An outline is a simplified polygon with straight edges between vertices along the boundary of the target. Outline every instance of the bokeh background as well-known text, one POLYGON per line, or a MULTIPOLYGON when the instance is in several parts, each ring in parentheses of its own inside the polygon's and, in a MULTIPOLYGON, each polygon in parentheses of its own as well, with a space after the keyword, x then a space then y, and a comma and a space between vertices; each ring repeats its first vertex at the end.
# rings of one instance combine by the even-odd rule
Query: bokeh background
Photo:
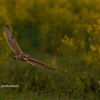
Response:
POLYGON ((20 86, 17 88, 0 88, 0 99, 3 100, 61 100, 100 100, 100 0, 0 0, 0 85, 3 84, 14 85, 18 84, 20 86), (7 24, 17 41, 20 47, 24 53, 28 53, 32 58, 39 60, 53 68, 57 68, 57 70, 55 71, 40 68, 24 62, 16 61, 9 58, 15 55, 11 50, 6 40, 4 26, 6 24, 7 24))

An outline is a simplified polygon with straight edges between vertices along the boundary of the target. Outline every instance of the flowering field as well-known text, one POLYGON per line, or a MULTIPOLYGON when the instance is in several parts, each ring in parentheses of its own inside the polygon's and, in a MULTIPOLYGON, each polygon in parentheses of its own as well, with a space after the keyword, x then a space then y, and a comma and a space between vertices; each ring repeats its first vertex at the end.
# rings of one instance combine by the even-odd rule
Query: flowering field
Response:
POLYGON ((0 87, 0 99, 11 100, 13 99, 18 100, 76 100, 100 100, 100 0, 76 0, 78 1, 72 0, 29 0, 19 0, 21 1, 15 0, 3 0, 5 1, 0 0, 0 86, 4 86, 18 85, 18 87, 0 87), (12 56, 14 56, 14 54, 7 43, 5 35, 4 25, 7 24, 14 36, 23 52, 27 53, 33 58, 41 61, 47 65, 58 70, 54 71, 50 70, 36 67, 25 62, 15 61, 9 58, 12 56), (6 95, 8 92, 10 95, 6 95))

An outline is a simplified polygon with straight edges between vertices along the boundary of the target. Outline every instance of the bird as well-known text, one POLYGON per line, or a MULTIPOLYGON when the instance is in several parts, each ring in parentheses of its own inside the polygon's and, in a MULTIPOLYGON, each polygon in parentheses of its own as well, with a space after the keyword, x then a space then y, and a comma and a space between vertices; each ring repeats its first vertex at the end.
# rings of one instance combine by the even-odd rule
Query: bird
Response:
POLYGON ((7 41, 9 45, 12 50, 16 55, 12 57, 9 58, 12 58, 14 60, 24 61, 38 67, 49 69, 53 70, 57 70, 50 67, 39 61, 29 57, 29 54, 23 53, 19 46, 18 45, 15 39, 10 30, 8 25, 6 23, 5 28, 5 32, 7 41))

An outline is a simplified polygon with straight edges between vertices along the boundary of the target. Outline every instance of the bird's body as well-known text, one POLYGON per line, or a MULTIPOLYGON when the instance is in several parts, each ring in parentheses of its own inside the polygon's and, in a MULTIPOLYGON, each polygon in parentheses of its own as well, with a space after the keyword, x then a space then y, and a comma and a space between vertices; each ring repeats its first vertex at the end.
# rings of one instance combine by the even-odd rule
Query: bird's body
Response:
POLYGON ((5 30, 7 41, 9 45, 12 50, 16 55, 17 56, 10 57, 15 60, 25 61, 33 65, 44 68, 55 70, 56 69, 51 68, 39 61, 31 58, 30 59, 29 55, 22 52, 18 45, 11 32, 8 26, 6 24, 5 26, 5 30))
POLYGON ((29 59, 29 55, 27 54, 22 53, 22 54, 14 56, 15 57, 11 57, 12 59, 22 61, 27 61, 29 59))

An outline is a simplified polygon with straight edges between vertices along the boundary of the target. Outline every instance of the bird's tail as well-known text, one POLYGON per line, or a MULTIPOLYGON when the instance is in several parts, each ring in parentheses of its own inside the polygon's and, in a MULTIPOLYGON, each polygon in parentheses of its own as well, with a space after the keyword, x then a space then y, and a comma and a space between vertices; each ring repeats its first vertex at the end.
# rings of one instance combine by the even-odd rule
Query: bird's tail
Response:
POLYGON ((10 58, 14 60, 18 60, 19 59, 15 56, 11 57, 10 58))

